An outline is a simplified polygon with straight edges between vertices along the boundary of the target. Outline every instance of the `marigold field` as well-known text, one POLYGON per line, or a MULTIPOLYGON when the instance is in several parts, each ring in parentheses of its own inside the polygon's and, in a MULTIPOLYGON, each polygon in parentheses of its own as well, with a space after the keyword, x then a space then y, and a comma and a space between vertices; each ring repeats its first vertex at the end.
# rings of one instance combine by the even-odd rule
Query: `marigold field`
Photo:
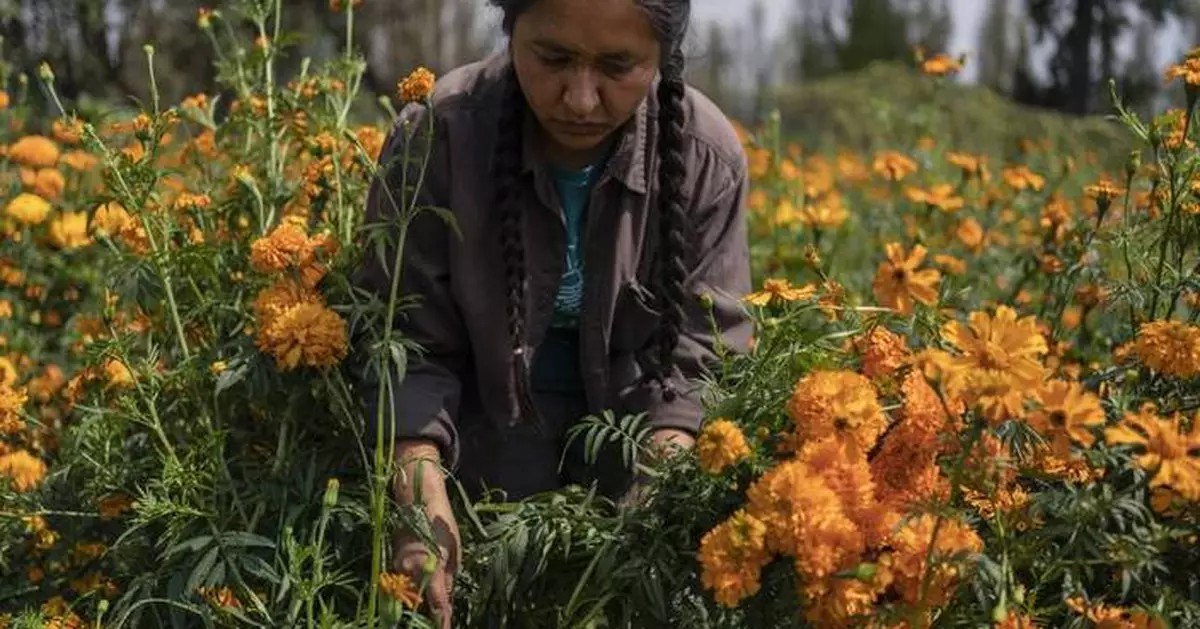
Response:
MULTIPOLYGON (((467 627, 1158 628, 1200 628, 1200 325, 1200 153, 1193 115, 1200 84, 1199 49, 1167 71, 1177 108, 1146 121, 1112 101, 1115 121, 1140 147, 1126 157, 1072 154, 1033 137, 1008 156, 968 154, 938 135, 938 111, 911 112, 929 123, 923 138, 879 137, 879 150, 810 152, 780 136, 778 119, 742 132, 751 168, 752 264, 760 290, 744 297, 758 324, 750 355, 723 354, 711 381, 706 424, 693 451, 649 464, 640 417, 592 416, 574 434, 594 451, 609 443, 653 479, 640 503, 623 511, 576 487, 519 503, 457 501, 466 555, 456 591, 456 625, 467 627)), ((422 613, 422 584, 390 572, 388 532, 402 520, 424 529, 419 511, 389 501, 390 451, 367 443, 352 372, 395 382, 415 347, 389 324, 416 304, 396 281, 384 296, 358 292, 349 277, 364 255, 398 256, 407 223, 420 212, 410 183, 397 191, 399 211, 383 225, 363 224, 364 201, 395 111, 365 122, 350 115, 364 65, 356 53, 306 65, 300 76, 277 76, 279 2, 246 1, 221 12, 202 12, 197 22, 220 54, 220 77, 233 102, 205 94, 109 116, 34 116, 21 92, 0 97, 0 228, 0 627, 433 627, 422 613), (230 20, 248 20, 260 35, 251 42, 233 38, 230 20)), ((395 107, 424 107, 437 78, 419 69, 398 84, 395 107)), ((925 81, 941 86, 959 67, 953 58, 925 59, 925 81)), ((29 81, 53 94, 53 67, 29 81)), ((425 159, 416 140, 406 159, 418 173, 425 159)))

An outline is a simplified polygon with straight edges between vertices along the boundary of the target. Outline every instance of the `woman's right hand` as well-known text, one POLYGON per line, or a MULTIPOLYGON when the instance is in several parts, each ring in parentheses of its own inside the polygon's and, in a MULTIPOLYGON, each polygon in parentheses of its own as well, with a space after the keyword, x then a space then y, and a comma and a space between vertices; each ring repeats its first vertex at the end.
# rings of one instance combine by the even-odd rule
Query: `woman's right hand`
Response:
POLYGON ((402 469, 397 476, 394 489, 397 501, 403 504, 411 504, 420 498, 437 547, 435 556, 431 557, 429 548, 419 535, 401 528, 397 530, 393 540, 393 571, 407 576, 416 584, 426 583, 423 597, 430 613, 443 629, 451 629, 452 622, 453 584, 461 559, 460 536, 445 484, 445 478, 440 468, 439 450, 432 443, 421 441, 399 443, 397 457, 402 469), (431 565, 434 570, 427 575, 427 567, 431 565))

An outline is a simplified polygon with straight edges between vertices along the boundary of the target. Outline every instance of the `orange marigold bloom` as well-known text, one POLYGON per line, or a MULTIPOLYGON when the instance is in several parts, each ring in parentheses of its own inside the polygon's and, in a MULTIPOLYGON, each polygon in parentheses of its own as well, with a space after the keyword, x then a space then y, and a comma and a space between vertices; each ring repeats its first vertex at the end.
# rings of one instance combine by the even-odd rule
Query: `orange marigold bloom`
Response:
POLYGON ((0 478, 7 478, 16 492, 23 493, 30 491, 42 482, 47 472, 47 467, 44 461, 25 450, 18 450, 0 455, 0 478))
POLYGON ((762 290, 749 294, 743 298, 746 302, 756 306, 765 306, 773 302, 785 302, 807 300, 816 295, 816 287, 810 284, 800 287, 793 287, 788 279, 769 278, 764 281, 762 290))
POLYGON ((46 199, 57 199, 63 192, 66 185, 66 180, 62 173, 56 168, 42 168, 37 171, 30 187, 32 188, 34 193, 46 199))
POLYGON ((906 188, 905 194, 908 199, 916 203, 920 203, 935 207, 944 212, 951 213, 958 211, 965 205, 965 200, 960 196, 956 194, 955 186, 951 184, 937 184, 928 189, 913 187, 906 188))
POLYGON ((887 426, 887 419, 884 415, 874 387, 868 377, 849 371, 833 371, 821 370, 812 372, 799 381, 787 404, 787 410, 794 423, 795 450, 799 451, 808 442, 832 437, 851 442, 863 452, 870 451, 887 426))
POLYGON ((302 366, 322 368, 332 367, 341 361, 348 352, 346 322, 334 311, 323 305, 315 303, 302 303, 282 312, 269 326, 259 329, 257 343, 260 350, 272 355, 281 371, 287 372, 302 366))
POLYGON ((994 629, 1040 629, 1040 625, 1036 623, 1034 619, 1027 614, 1009 613, 1005 618, 994 625, 994 629))
POLYGON ((133 224, 134 220, 128 213, 122 205, 114 201, 102 204, 95 209, 90 224, 90 229, 111 237, 121 234, 125 229, 133 224))
POLYGON ((325 301, 321 294, 305 286, 290 280, 284 279, 261 291, 256 298, 253 309, 258 329, 262 330, 271 326, 277 318, 292 307, 305 303, 324 305, 325 301))
POLYGON ((912 604, 921 601, 923 581, 929 565, 929 585, 926 591, 926 604, 936 607, 945 605, 953 595, 962 573, 954 556, 963 553, 977 553, 983 550, 982 540, 968 524, 956 519, 944 519, 938 528, 938 518, 930 514, 924 514, 905 522, 889 541, 893 550, 893 570, 895 577, 893 586, 904 602, 912 604), (926 562, 932 553, 932 567, 926 562), (938 536, 934 540, 935 528, 938 536))
POLYGON ((1137 413, 1126 413, 1120 425, 1105 428, 1105 441, 1112 445, 1128 445, 1134 448, 1135 453, 1134 459, 1139 467, 1154 474, 1150 487, 1170 487, 1191 500, 1200 500, 1200 421, 1193 421, 1190 429, 1185 432, 1182 416, 1178 413, 1169 419, 1158 416, 1153 405, 1144 405, 1137 413))
POLYGON ((878 379, 890 376, 904 363, 909 355, 906 338, 880 325, 874 327, 867 333, 855 340, 855 348, 861 354, 862 366, 861 372, 870 379, 878 379))
POLYGON ((757 593, 761 585, 759 580, 762 568, 773 558, 766 545, 767 525, 742 508, 703 536, 700 541, 699 560, 701 567, 701 582, 704 587, 712 591, 717 602, 727 607, 736 607, 740 601, 757 593))
POLYGON ((266 236, 257 239, 251 244, 250 264, 257 271, 264 274, 279 273, 296 264, 308 240, 308 236, 302 228, 290 222, 279 225, 266 236))
POLYGON ((52 168, 57 164, 60 153, 59 149, 55 142, 43 136, 35 135, 30 135, 21 138, 9 146, 7 155, 10 160, 22 166, 35 169, 44 168, 52 168))
POLYGON ((971 252, 977 254, 981 252, 986 243, 986 236, 982 227, 978 221, 972 217, 968 217, 959 223, 955 231, 955 235, 962 244, 971 252))
POLYGON ((901 181, 918 170, 918 166, 916 162, 905 154, 894 151, 881 151, 875 155, 872 166, 874 172, 884 178, 896 182, 901 181))
POLYGON ((197 591, 200 597, 215 607, 222 608, 239 608, 243 606, 234 592, 228 586, 214 587, 202 586, 197 591))
POLYGON ((1181 63, 1170 66, 1165 73, 1165 82, 1169 84, 1178 79, 1182 79, 1186 86, 1193 88, 1200 87, 1200 56, 1195 49, 1189 53, 1181 63))
POLYGON ((781 463, 764 474, 747 491, 748 513, 766 525, 766 546, 768 550, 794 557, 796 573, 806 580, 817 580, 831 575, 850 560, 858 557, 864 547, 863 536, 844 512, 839 496, 819 477, 812 475, 809 467, 802 462, 793 460, 781 463))
POLYGON ((127 495, 121 494, 115 494, 106 497, 100 500, 97 507, 101 520, 109 520, 118 518, 133 507, 133 499, 127 495))
POLYGON ((839 496, 845 513, 863 533, 867 540, 877 541, 887 534, 886 530, 874 530, 875 526, 889 524, 878 517, 875 485, 865 453, 847 442, 834 438, 828 438, 807 444, 797 455, 797 459, 809 466, 812 475, 820 478, 839 496))
POLYGON ((430 97, 434 90, 436 82, 436 78, 433 72, 424 67, 418 67, 399 84, 399 91, 402 101, 408 103, 422 101, 430 97))
POLYGON ((82 139, 84 131, 84 124, 82 120, 75 118, 68 120, 60 118, 53 121, 52 126, 52 135, 55 140, 67 145, 74 145, 79 143, 82 139))
POLYGON ((956 59, 945 53, 939 53, 934 56, 923 61, 921 65, 921 69, 924 74, 935 76, 945 76, 957 73, 963 69, 963 59, 956 59))
POLYGON ((1055 452, 1063 456, 1068 455, 1071 443, 1077 443, 1089 448, 1096 440, 1090 428, 1104 425, 1105 416, 1099 397, 1085 390, 1079 383, 1060 380, 1053 380, 1046 383, 1038 393, 1042 407, 1030 413, 1028 420, 1031 426, 1049 439, 1055 452))
POLYGON ((886 246, 887 260, 880 264, 872 286, 875 297, 880 304, 906 315, 912 313, 915 301, 931 306, 937 302, 937 287, 942 277, 937 269, 919 269, 928 254, 926 248, 918 244, 907 254, 901 244, 893 242, 886 246))
POLYGON ((943 326, 942 337, 958 350, 958 355, 943 355, 939 352, 933 352, 937 369, 946 380, 947 392, 956 397, 962 397, 974 404, 985 398, 992 400, 1004 399, 1014 394, 1025 396, 1036 390, 1044 380, 1046 370, 1040 358, 1050 351, 1034 317, 1018 318, 1016 311, 1007 306, 999 306, 993 315, 982 312, 971 313, 967 326, 953 320, 943 326))
POLYGON ((1024 165, 1015 165, 1003 169, 1002 176, 1006 184, 1018 191, 1029 189, 1036 191, 1040 191, 1044 188, 1045 182, 1045 178, 1034 172, 1024 165))
POLYGON ((696 447, 700 468, 708 474, 719 474, 728 467, 749 456, 751 452, 743 432, 735 423, 727 419, 721 418, 706 423, 696 441, 696 447))
POLYGON ((416 586, 407 575, 395 573, 385 572, 380 575, 380 588, 384 594, 410 609, 415 609, 421 604, 421 596, 416 586))
POLYGON ((1132 348, 1134 354, 1142 363, 1155 370, 1168 375, 1180 378, 1190 378, 1200 374, 1200 327, 1174 321, 1163 321, 1159 320, 1142 324, 1132 348))

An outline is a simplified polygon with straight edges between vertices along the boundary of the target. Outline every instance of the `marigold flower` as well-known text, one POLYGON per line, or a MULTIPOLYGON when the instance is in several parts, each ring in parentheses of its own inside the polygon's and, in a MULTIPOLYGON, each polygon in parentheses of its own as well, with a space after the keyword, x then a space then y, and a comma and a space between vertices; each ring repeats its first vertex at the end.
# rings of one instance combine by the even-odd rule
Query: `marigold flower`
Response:
POLYGON ((422 101, 430 97, 435 88, 436 78, 433 72, 424 67, 418 67, 405 78, 398 86, 401 99, 407 103, 422 101))
POLYGON ((1168 85, 1178 79, 1182 79, 1186 86, 1193 88, 1200 87, 1200 56, 1188 55, 1182 62, 1171 66, 1165 71, 1165 81, 1168 85))
POLYGON ((956 194, 955 187, 950 184, 937 184, 928 189, 924 189, 912 186, 905 189, 905 196, 911 201, 935 207, 943 212, 950 213, 956 212, 964 207, 965 201, 962 197, 956 194))
POLYGON ((101 520, 110 520, 118 518, 133 507, 133 499, 127 495, 121 494, 114 494, 106 497, 100 500, 97 507, 101 520))
POLYGON ((1053 380, 1046 383, 1037 394, 1042 407, 1030 413, 1028 420, 1031 426, 1049 439, 1055 452, 1061 455, 1067 455, 1072 442, 1088 447, 1094 443, 1095 438, 1090 429, 1104 424, 1105 416, 1099 397, 1085 390, 1079 383, 1060 380, 1053 380))
POLYGON ((15 451, 0 455, 0 478, 8 478, 13 489, 19 493, 25 493, 33 489, 42 482, 47 472, 47 467, 44 461, 25 450, 17 450, 15 451))
POLYGON ((85 212, 64 212, 51 221, 49 228, 49 238, 52 245, 59 249, 67 250, 79 248, 91 244, 92 240, 88 233, 88 218, 85 212))
POLYGON ((741 509, 703 536, 700 541, 699 560, 701 567, 701 584, 713 592, 718 603, 731 608, 736 607, 740 601, 757 593, 760 587, 760 575, 762 568, 773 558, 766 547, 767 526, 745 510, 741 509))
POLYGON ((60 153, 58 146, 51 139, 37 135, 29 135, 21 138, 9 146, 7 155, 10 160, 24 167, 36 169, 53 167, 57 164, 60 153))
POLYGON ((114 201, 102 204, 95 209, 90 224, 90 229, 108 237, 117 236, 133 223, 133 219, 121 204, 114 201))
POLYGON ((1191 500, 1200 500, 1200 421, 1191 421, 1191 428, 1185 431, 1181 415, 1177 413, 1169 419, 1158 416, 1153 405, 1145 405, 1136 413, 1126 413, 1120 424, 1105 429, 1105 441, 1111 445, 1127 445, 1133 447, 1135 454, 1134 459, 1139 467, 1154 474, 1150 487, 1170 487, 1191 500))
POLYGON ((706 423, 696 442, 696 447, 700 469, 710 474, 720 474, 725 468, 734 464, 750 455, 751 451, 741 430, 735 423, 727 419, 720 418, 706 423))
POLYGON ((1040 625, 1029 615, 1017 613, 1008 613, 1005 618, 994 625, 993 629, 1040 629, 1040 625))
POLYGON ((965 398, 973 405, 987 399, 1020 415, 1020 401, 1014 402, 1011 396, 1016 395, 1021 399, 1037 390, 1044 380, 1046 371, 1040 358, 1050 351, 1034 317, 1018 318, 1016 311, 1007 306, 999 306, 993 316, 983 312, 970 313, 968 326, 952 320, 943 326, 942 337, 958 350, 957 355, 945 355, 933 351, 930 356, 938 356, 940 375, 946 379, 946 389, 952 396, 965 398))
POLYGON ((83 121, 77 118, 67 119, 60 118, 53 121, 52 126, 52 135, 55 140, 67 145, 74 145, 79 143, 82 139, 84 131, 84 125, 83 121))
POLYGON ((30 186, 35 194, 48 199, 54 199, 60 197, 66 185, 66 180, 62 173, 56 168, 42 168, 37 171, 30 186))
POLYGON ((762 290, 749 294, 743 298, 746 302, 756 306, 766 306, 774 301, 781 302, 799 301, 809 299, 816 294, 816 287, 810 284, 800 287, 793 287, 788 279, 769 278, 764 281, 762 290))
POLYGON ((280 370, 284 372, 291 371, 301 366, 320 368, 332 367, 341 361, 348 352, 346 324, 340 315, 323 305, 315 303, 302 303, 282 312, 267 328, 260 328, 257 342, 260 349, 274 357, 280 370))
POLYGON ((9 202, 5 211, 7 215, 23 225, 38 225, 45 221, 51 211, 51 205, 47 200, 34 194, 26 193, 20 193, 9 202))
POLYGON ((1034 172, 1024 165, 1015 165, 1003 169, 1002 176, 1006 184, 1018 191, 1029 189, 1036 191, 1040 191, 1044 188, 1045 182, 1045 178, 1034 172))
POLYGON ((307 235, 303 229, 292 223, 283 223, 276 227, 265 237, 256 239, 251 246, 250 262, 253 269, 261 273, 268 274, 281 272, 295 265, 308 240, 307 235))
POLYGON ((865 453, 848 442, 834 438, 828 438, 806 444, 797 454, 796 458, 810 468, 811 474, 822 479, 829 488, 839 496, 845 513, 862 532, 867 540, 877 541, 887 534, 887 530, 876 530, 876 526, 891 524, 879 517, 875 485, 865 453))
POLYGON ((23 411, 28 399, 26 388, 15 388, 8 383, 0 384, 0 436, 15 435, 24 429, 23 411))
POLYGON ((118 389, 132 387, 135 383, 133 375, 129 368, 120 360, 116 359, 109 359, 104 366, 104 370, 107 380, 106 388, 116 388, 118 389))
POLYGON ((869 332, 855 340, 854 346, 861 356, 862 365, 861 372, 870 379, 878 379, 890 376, 904 363, 908 355, 907 341, 904 337, 891 331, 882 325, 874 326, 869 332))
POLYGON ((197 591, 201 598, 213 606, 219 608, 241 608, 242 604, 230 587, 224 586, 217 587, 201 586, 197 591))
POLYGON ((799 381, 787 404, 787 412, 792 419, 797 452, 807 442, 833 437, 851 442, 863 452, 869 451, 886 428, 887 420, 882 411, 874 386, 865 376, 849 371, 821 371, 812 372, 799 381))
POLYGON ((256 298, 253 308, 257 329, 262 330, 270 327, 278 317, 291 308, 304 303, 311 303, 321 305, 325 303, 321 294, 305 286, 290 280, 284 279, 261 291, 256 298))
POLYGON ((1142 324, 1132 348, 1133 354, 1145 365, 1164 374, 1180 378, 1192 378, 1200 373, 1200 327, 1174 321, 1164 321, 1160 320, 1142 324))
POLYGON ((977 553, 983 550, 982 540, 968 524, 956 519, 943 519, 939 528, 937 515, 923 514, 905 522, 889 541, 893 551, 894 588, 904 602, 914 604, 920 602, 924 592, 926 604, 935 607, 945 605, 953 595, 962 573, 957 564, 961 559, 954 557, 962 553, 977 553), (926 589, 921 588, 927 572, 930 580, 926 589), (932 566, 926 561, 932 554, 932 566))
POLYGON ((875 155, 872 166, 875 173, 890 181, 897 182, 902 180, 911 174, 917 171, 918 167, 917 163, 905 154, 894 151, 881 151, 875 155))
POLYGON ((919 269, 927 254, 926 248, 918 244, 907 254, 901 244, 893 242, 886 246, 887 260, 880 264, 872 286, 874 294, 880 304, 903 314, 911 314, 916 301, 930 306, 937 302, 937 286, 942 278, 940 272, 935 269, 919 269))
POLYGON ((844 512, 840 498, 820 477, 812 475, 810 468, 802 462, 793 460, 781 463, 764 474, 747 491, 748 513, 766 525, 766 546, 769 551, 793 556, 797 574, 808 580, 817 580, 828 576, 860 554, 865 544, 862 534, 844 512))
POLYGON ((923 74, 934 76, 945 76, 954 74, 962 70, 964 64, 962 59, 956 59, 945 53, 939 53, 930 58, 924 59, 921 63, 921 70, 923 74))
POLYGON ((409 609, 415 609, 421 604, 421 596, 416 586, 407 575, 395 573, 385 572, 380 575, 380 589, 386 595, 409 609))

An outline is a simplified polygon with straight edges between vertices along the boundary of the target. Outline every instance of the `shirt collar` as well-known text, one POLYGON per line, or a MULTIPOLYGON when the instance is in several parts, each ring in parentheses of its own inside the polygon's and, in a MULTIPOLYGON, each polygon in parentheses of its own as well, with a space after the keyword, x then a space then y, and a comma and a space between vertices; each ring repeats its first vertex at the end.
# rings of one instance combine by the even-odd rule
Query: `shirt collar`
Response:
MULTIPOLYGON (((650 93, 637 108, 628 122, 615 132, 620 135, 606 164, 606 172, 634 192, 644 195, 647 191, 647 150, 650 132, 650 119, 655 91, 652 86, 650 93)), ((537 150, 537 122, 531 111, 526 111, 523 123, 523 168, 526 173, 547 173, 545 164, 537 150)))

